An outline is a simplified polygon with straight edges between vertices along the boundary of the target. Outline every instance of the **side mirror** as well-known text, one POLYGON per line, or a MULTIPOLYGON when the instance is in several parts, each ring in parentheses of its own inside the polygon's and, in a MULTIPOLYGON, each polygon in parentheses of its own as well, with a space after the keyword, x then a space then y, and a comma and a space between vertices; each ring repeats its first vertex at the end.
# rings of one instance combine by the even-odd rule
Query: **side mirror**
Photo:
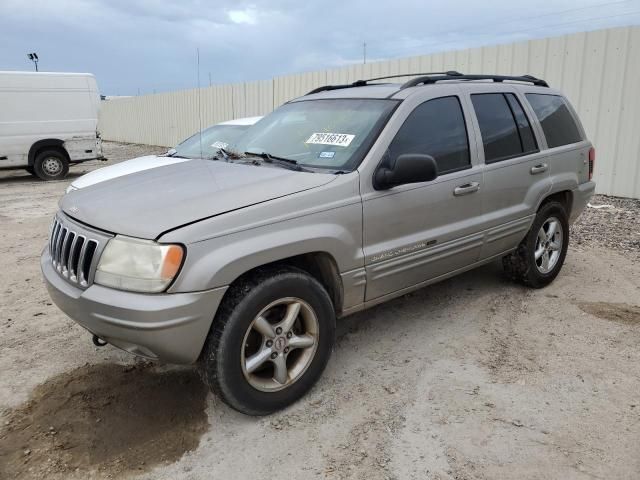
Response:
POLYGON ((405 184, 425 182, 434 180, 437 176, 437 165, 435 160, 432 156, 424 154, 403 154, 397 157, 394 165, 390 168, 383 167, 378 169, 374 176, 374 187, 378 190, 382 190, 405 184))
POLYGON ((175 154, 176 153, 176 149, 175 148, 171 148, 166 152, 165 156, 171 156, 175 154))

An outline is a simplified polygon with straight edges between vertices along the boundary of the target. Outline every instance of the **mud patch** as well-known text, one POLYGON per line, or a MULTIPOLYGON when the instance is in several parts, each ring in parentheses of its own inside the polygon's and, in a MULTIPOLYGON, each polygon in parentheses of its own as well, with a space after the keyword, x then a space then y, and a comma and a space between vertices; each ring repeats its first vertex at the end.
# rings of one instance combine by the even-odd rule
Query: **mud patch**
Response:
POLYGON ((640 325, 640 306, 631 305, 622 303, 592 302, 579 303, 579 308, 585 312, 603 319, 629 325, 640 325))
POLYGON ((28 401, 16 409, 6 412, 0 419, 0 478, 14 479, 35 478, 86 478, 88 472, 98 472, 100 476, 117 477, 149 469, 159 463, 177 461, 185 452, 195 449, 207 427, 207 417, 205 411, 207 390, 194 370, 179 370, 157 374, 150 365, 126 366, 103 364, 85 366, 58 376, 37 387, 28 401))

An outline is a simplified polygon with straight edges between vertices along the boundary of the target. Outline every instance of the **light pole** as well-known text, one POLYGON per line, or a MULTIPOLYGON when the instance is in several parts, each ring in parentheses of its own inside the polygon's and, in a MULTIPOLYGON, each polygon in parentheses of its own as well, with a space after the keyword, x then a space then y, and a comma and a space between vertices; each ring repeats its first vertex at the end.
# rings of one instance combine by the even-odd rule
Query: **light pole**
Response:
POLYGON ((34 51, 33 53, 29 53, 28 56, 29 59, 34 62, 35 67, 35 71, 38 72, 38 63, 39 59, 38 56, 34 51))

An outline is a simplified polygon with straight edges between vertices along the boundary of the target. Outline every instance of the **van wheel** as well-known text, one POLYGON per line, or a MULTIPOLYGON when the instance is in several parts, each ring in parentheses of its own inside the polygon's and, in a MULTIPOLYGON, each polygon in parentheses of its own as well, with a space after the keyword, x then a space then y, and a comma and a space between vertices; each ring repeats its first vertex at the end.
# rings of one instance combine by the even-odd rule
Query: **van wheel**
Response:
POLYGON ((335 312, 329 296, 320 283, 303 271, 288 267, 276 267, 262 270, 231 287, 218 310, 199 362, 202 376, 213 392, 232 408, 249 415, 266 415, 290 405, 306 393, 320 377, 330 357, 335 335, 335 312))
POLYGON ((515 251, 509 255, 503 257, 503 265, 506 273, 511 278, 534 288, 541 288, 551 283, 560 272, 566 255, 569 241, 569 226, 566 212, 563 205, 558 202, 550 202, 545 204, 540 208, 530 229, 526 236, 515 251))
POLYGON ((59 150, 53 149, 48 150, 44 150, 38 153, 34 162, 34 171, 36 176, 43 180, 57 180, 65 178, 69 170, 69 163, 65 154, 59 150))

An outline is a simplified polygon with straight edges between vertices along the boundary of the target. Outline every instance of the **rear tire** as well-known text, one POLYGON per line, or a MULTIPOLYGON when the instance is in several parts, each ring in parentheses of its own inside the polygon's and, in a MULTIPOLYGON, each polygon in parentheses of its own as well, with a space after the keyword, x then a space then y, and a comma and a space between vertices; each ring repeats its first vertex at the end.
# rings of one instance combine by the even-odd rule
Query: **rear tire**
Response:
POLYGON ((61 151, 57 149, 48 149, 40 151, 36 156, 33 167, 36 176, 43 180, 59 180, 65 178, 69 170, 69 162, 67 156, 61 151))
POLYGON ((529 231, 516 250, 502 259, 505 272, 512 279, 534 288, 541 288, 551 283, 558 275, 565 259, 569 241, 569 230, 568 217, 563 205, 558 202, 549 202, 541 206, 529 231))
POLYGON ((199 365, 203 378, 213 392, 232 408, 248 415, 265 415, 281 409, 293 403, 305 394, 319 379, 330 357, 335 337, 335 312, 329 295, 319 282, 305 272, 291 267, 275 267, 262 270, 230 287, 218 311, 199 361, 199 365))

